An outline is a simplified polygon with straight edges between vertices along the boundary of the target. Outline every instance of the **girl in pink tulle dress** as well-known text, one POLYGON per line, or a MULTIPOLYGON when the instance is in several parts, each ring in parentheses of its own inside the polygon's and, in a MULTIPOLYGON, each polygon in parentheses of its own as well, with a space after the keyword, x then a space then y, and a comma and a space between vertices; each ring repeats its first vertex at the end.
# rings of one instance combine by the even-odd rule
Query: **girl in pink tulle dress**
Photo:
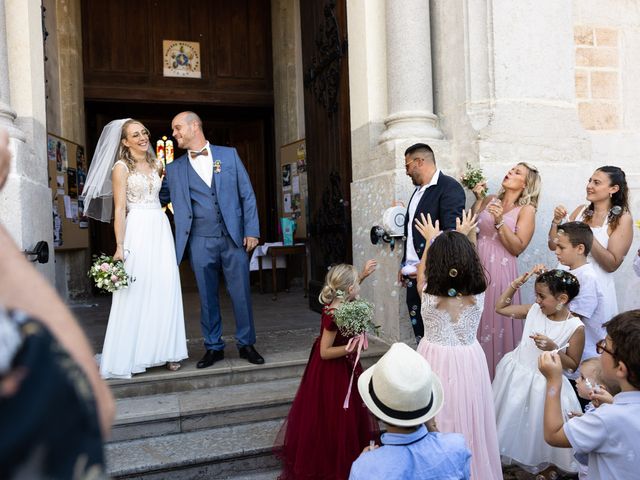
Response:
MULTIPOLYGON (((517 277, 517 257, 529 246, 535 227, 535 217, 541 181, 537 169, 530 164, 520 163, 511 168, 502 181, 501 189, 497 195, 483 196, 486 189, 486 183, 480 183, 472 190, 477 199, 471 210, 478 215, 478 251, 481 261, 488 273, 488 283, 485 295, 486 307, 483 312, 478 331, 478 339, 485 353, 491 378, 493 379, 496 365, 504 355, 515 348, 522 336, 522 323, 496 313, 494 308, 497 300, 513 278, 517 277)), ((518 293, 513 300, 515 304, 520 304, 520 297, 518 293)))
POLYGON ((423 289, 422 314, 425 335, 418 345, 417 351, 426 358, 435 373, 442 379, 445 399, 444 406, 436 418, 437 427, 440 432, 455 432, 463 434, 472 453, 471 466, 471 478, 479 480, 502 478, 491 383, 484 353, 476 338, 477 329, 485 303, 485 291, 487 283, 483 266, 473 245, 466 235, 470 230, 475 229, 474 219, 467 215, 458 227, 458 231, 440 232, 429 223, 418 222, 418 228, 425 238, 428 246, 419 268, 418 288, 423 289))

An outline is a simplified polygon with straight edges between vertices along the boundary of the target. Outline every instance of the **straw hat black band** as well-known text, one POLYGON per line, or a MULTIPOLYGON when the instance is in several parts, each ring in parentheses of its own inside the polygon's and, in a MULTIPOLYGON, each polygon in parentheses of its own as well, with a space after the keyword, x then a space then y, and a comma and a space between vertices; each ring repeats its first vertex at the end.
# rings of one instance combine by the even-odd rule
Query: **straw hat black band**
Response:
POLYGON ((373 382, 369 381, 369 392, 374 403, 383 413, 393 418, 401 420, 412 420, 421 417, 429 412, 433 404, 434 397, 432 391, 430 400, 427 406, 423 408, 411 411, 401 411, 393 409, 385 405, 376 395, 373 386, 373 382))

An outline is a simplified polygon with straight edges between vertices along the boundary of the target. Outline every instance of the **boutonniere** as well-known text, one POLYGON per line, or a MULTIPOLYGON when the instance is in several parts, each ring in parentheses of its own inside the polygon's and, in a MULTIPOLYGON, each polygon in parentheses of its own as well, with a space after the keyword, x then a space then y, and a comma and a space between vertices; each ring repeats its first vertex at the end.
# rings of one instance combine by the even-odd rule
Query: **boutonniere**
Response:
POLYGON ((219 174, 221 171, 221 161, 219 160, 215 160, 214 163, 214 173, 219 174))

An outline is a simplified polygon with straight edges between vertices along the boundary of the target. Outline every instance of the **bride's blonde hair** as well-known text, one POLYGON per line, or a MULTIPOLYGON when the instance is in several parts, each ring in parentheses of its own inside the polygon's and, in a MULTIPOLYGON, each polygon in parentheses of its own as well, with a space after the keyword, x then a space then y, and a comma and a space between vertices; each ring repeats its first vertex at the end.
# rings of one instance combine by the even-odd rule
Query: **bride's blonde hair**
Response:
POLYGON ((331 267, 325 278, 325 282, 319 296, 319 302, 322 304, 329 304, 335 300, 341 294, 346 295, 349 288, 357 283, 359 278, 359 274, 357 270, 354 266, 347 264, 341 264, 331 267))

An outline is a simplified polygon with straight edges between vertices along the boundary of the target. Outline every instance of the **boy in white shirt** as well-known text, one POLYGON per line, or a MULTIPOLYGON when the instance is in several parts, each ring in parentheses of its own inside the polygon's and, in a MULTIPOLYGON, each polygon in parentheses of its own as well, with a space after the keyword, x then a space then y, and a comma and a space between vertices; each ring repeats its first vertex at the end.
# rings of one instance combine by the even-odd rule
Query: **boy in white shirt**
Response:
POLYGON ((556 245, 555 253, 560 264, 568 268, 570 272, 578 279, 580 286, 580 293, 569 303, 569 309, 582 320, 585 326, 585 343, 582 357, 583 361, 597 356, 596 349, 596 343, 606 335, 603 324, 609 318, 604 318, 602 292, 598 286, 596 274, 587 258, 593 244, 593 234, 589 226, 582 222, 577 221, 561 224, 558 228, 558 232, 554 241, 556 245))
POLYGON ((578 455, 588 455, 589 479, 627 479, 638 478, 638 466, 640 458, 640 348, 640 310, 632 310, 617 315, 605 324, 607 334, 606 338, 598 342, 596 350, 601 356, 603 381, 620 387, 621 392, 614 396, 612 404, 604 404, 592 411, 564 422, 561 409, 560 396, 562 385, 562 367, 558 354, 554 352, 544 352, 539 359, 539 369, 547 380, 544 420, 545 442, 556 447, 572 447, 578 455))

